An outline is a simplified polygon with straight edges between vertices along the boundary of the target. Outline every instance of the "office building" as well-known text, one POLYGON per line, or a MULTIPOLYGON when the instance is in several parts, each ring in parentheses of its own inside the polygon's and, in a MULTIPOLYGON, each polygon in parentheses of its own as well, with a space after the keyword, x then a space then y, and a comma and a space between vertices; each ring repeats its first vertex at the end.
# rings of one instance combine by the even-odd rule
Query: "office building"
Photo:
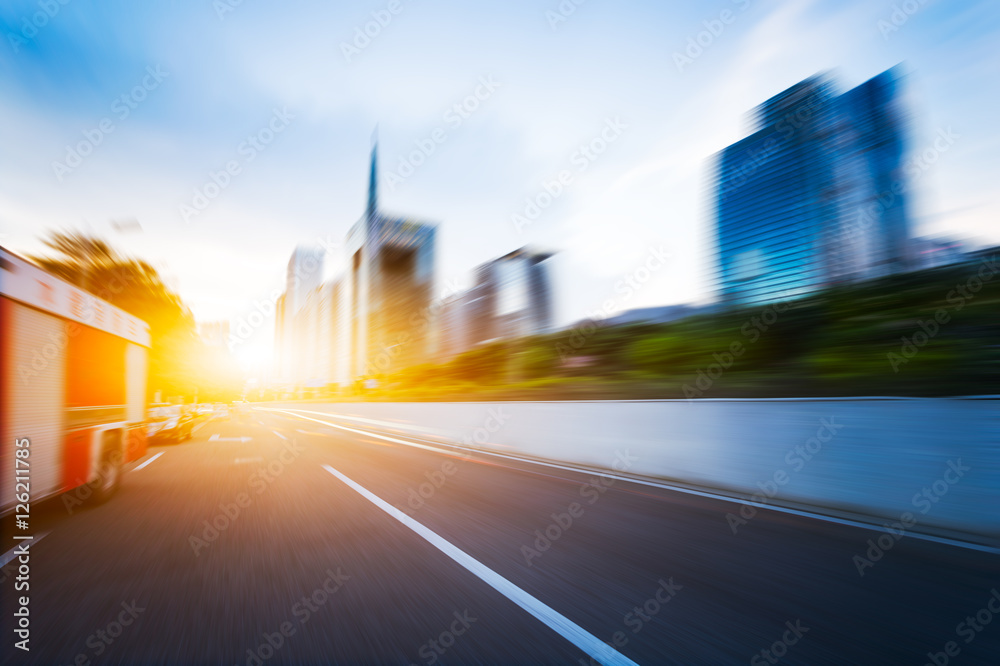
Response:
POLYGON ((755 112, 753 134, 725 149, 719 157, 715 201, 717 244, 717 284, 724 303, 750 305, 803 296, 819 289, 900 272, 914 267, 910 242, 909 197, 903 171, 905 122, 899 99, 899 75, 892 69, 839 96, 828 77, 819 76, 803 81, 764 102, 755 112))

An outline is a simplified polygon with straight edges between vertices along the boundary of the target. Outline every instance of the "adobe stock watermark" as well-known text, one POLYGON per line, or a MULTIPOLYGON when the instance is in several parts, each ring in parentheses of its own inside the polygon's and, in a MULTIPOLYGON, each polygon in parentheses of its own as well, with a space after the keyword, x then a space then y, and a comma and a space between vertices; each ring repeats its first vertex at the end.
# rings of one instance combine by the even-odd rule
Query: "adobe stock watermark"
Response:
POLYGON ((50 21, 60 12, 62 7, 69 4, 70 0, 40 0, 35 4, 39 9, 28 16, 24 16, 21 21, 20 31, 7 33, 7 40, 16 55, 22 46, 26 46, 28 42, 38 35, 39 31, 48 25, 50 21))
MULTIPOLYGON (((951 321, 951 314, 948 309, 941 307, 934 312, 933 317, 918 321, 918 328, 908 337, 903 335, 900 339, 901 345, 898 352, 887 352, 887 360, 894 373, 898 374, 901 367, 906 365, 932 340, 939 334, 943 326, 951 321)), ((952 312, 958 312, 981 291, 985 284, 991 281, 1000 270, 994 256, 982 262, 976 274, 972 276, 963 284, 956 285, 945 298, 952 312)))
POLYGON ((765 332, 778 321, 779 315, 787 311, 790 305, 785 301, 777 301, 763 309, 759 315, 751 317, 740 329, 741 334, 747 339, 746 345, 740 340, 734 340, 725 351, 713 353, 714 362, 705 369, 698 368, 697 377, 692 384, 686 383, 682 386, 684 397, 689 400, 702 397, 726 371, 733 366, 736 360, 745 353, 747 345, 755 343, 760 337, 765 332))
MULTIPOLYGON (((95 490, 93 483, 82 483, 73 489, 60 495, 60 498, 68 515, 72 515, 77 507, 83 506, 92 497, 95 490)), ((102 460, 97 469, 97 479, 103 479, 116 468, 123 464, 124 460, 123 452, 120 450, 115 450, 108 460, 102 460)))
MULTIPOLYGON (((421 483, 415 488, 408 488, 407 501, 408 511, 410 515, 421 508, 443 487, 447 480, 459 472, 459 464, 467 462, 471 457, 471 453, 466 453, 457 464, 446 458, 436 471, 425 472, 426 481, 421 483)), ((489 440, 489 435, 494 434, 499 431, 507 424, 509 417, 502 405, 497 407, 491 407, 487 409, 487 416, 482 425, 464 436, 462 440, 465 445, 479 449, 489 440)))
MULTIPOLYGON (((673 52, 673 60, 678 72, 683 72, 684 68, 690 65, 715 43, 729 25, 733 24, 739 14, 730 9, 724 9, 715 17, 702 21, 703 29, 689 39, 683 52, 677 51, 673 52)), ((739 12, 745 11, 751 5, 751 0, 732 0, 733 4, 737 5, 739 12)))
MULTIPOLYGON (((896 523, 882 525, 887 531, 879 536, 867 540, 867 549, 863 555, 853 555, 852 560, 860 577, 864 577, 866 570, 872 567, 878 562, 914 527, 919 523, 919 516, 909 511, 902 513, 896 523)), ((963 464, 961 459, 948 461, 942 476, 913 496, 911 503, 922 515, 928 514, 932 509, 949 491, 951 487, 959 482, 972 468, 963 464)))
MULTIPOLYGON (((575 175, 573 169, 563 169, 541 181, 541 191, 525 199, 525 204, 522 210, 511 215, 511 221, 517 233, 523 233, 524 228, 532 225, 553 202, 561 196, 574 181, 575 175)), ((618 117, 606 119, 603 127, 599 133, 587 142, 581 143, 569 158, 570 164, 575 167, 576 173, 583 173, 602 155, 607 151, 608 147, 619 139, 622 134, 629 126, 618 117)))
POLYGON ((888 17, 879 19, 876 24, 885 41, 889 41, 890 35, 900 30, 903 25, 925 5, 927 4, 928 0, 904 0, 903 2, 892 5, 892 10, 888 17))
MULTIPOLYGON (((534 530, 535 539, 531 545, 522 545, 520 550, 528 567, 533 566, 533 561, 549 550, 585 513, 585 507, 579 502, 572 502, 567 507, 565 512, 551 514, 552 522, 543 528, 534 530)), ((601 473, 591 478, 579 488, 579 494, 591 505, 598 501, 615 483, 616 479, 605 473, 601 473)), ((638 458, 630 455, 629 450, 617 451, 611 467, 615 472, 623 472, 631 468, 638 458)))
MULTIPOLYGON (((954 631, 959 638, 963 638, 966 645, 974 641, 983 630, 991 623, 995 616, 1000 615, 1000 592, 995 588, 991 588, 989 597, 983 607, 957 624, 954 631)), ((945 643, 941 651, 927 653, 928 660, 924 666, 946 666, 962 652, 958 641, 952 640, 945 643)))
POLYGON ((860 207, 855 222, 849 226, 845 233, 848 238, 853 238, 869 230, 889 207, 897 203, 898 198, 910 189, 939 158, 952 147, 961 136, 950 127, 938 129, 933 141, 924 149, 910 156, 904 163, 902 169, 904 177, 891 183, 889 189, 879 193, 868 203, 860 207))
MULTIPOLYGON (((445 653, 448 649, 455 645, 458 638, 465 634, 478 619, 471 615, 470 611, 466 609, 460 613, 456 610, 453 614, 454 619, 447 629, 443 630, 437 637, 430 639, 419 648, 418 654, 428 666, 436 663, 445 653)), ((412 662, 410 666, 417 666, 412 662)))
POLYGON ((584 4, 587 0, 561 0, 555 9, 550 9, 545 12, 545 17, 552 31, 555 32, 560 24, 565 22, 576 12, 577 8, 584 4))
POLYGON ((589 337, 597 331, 596 322, 602 321, 624 307, 626 303, 648 283, 654 274, 658 272, 667 265, 667 260, 672 256, 661 246, 649 247, 647 253, 642 262, 615 282, 614 290, 619 297, 605 299, 597 310, 588 313, 587 318, 573 326, 569 331, 565 341, 556 342, 555 348, 562 362, 574 355, 584 347, 589 337))
POLYGON ((137 85, 113 100, 110 110, 113 115, 102 118, 94 127, 82 130, 83 138, 75 144, 65 146, 66 152, 63 161, 53 161, 51 165, 57 181, 61 183, 65 177, 83 164, 84 160, 95 152, 109 134, 113 133, 117 127, 115 118, 119 122, 124 121, 144 101, 148 98, 149 93, 157 89, 170 74, 162 70, 160 65, 146 67, 145 75, 137 85))
POLYGON ((247 481, 248 489, 254 492, 253 496, 247 492, 241 492, 229 503, 223 502, 219 504, 219 511, 211 521, 203 520, 200 534, 191 534, 188 541, 195 557, 199 557, 202 551, 206 549, 231 527, 234 522, 252 505, 255 498, 267 491, 277 478, 302 454, 305 449, 294 440, 285 441, 281 452, 267 464, 263 464, 252 473, 247 481))
POLYGON ((309 594, 304 596, 291 607, 292 617, 299 622, 297 627, 292 620, 286 620, 280 623, 275 631, 261 633, 262 642, 254 648, 247 648, 245 666, 261 666, 270 659, 297 633, 298 629, 310 621, 351 578, 338 567, 335 572, 329 568, 325 571, 327 577, 309 594))
POLYGON ((406 347, 426 334, 449 298, 460 291, 460 284, 456 278, 447 278, 445 282, 445 287, 441 296, 419 311, 412 314, 409 320, 410 328, 397 336, 393 344, 384 344, 381 350, 373 356, 369 356, 365 366, 365 376, 371 376, 389 373, 395 363, 403 354, 406 347))
POLYGON ((295 117, 285 106, 280 109, 274 108, 271 118, 263 127, 253 134, 249 135, 237 147, 236 151, 239 158, 228 160, 222 168, 217 171, 210 171, 207 180, 200 186, 194 188, 190 203, 181 203, 178 207, 179 214, 185 223, 190 223, 191 219, 199 215, 232 184, 234 178, 242 173, 245 166, 255 160, 275 139, 278 135, 285 131, 295 117))
POLYGON ((769 136, 760 147, 750 150, 745 160, 737 168, 732 169, 720 193, 723 197, 742 188, 759 169, 770 161, 775 155, 780 154, 780 149, 795 137, 796 133, 806 125, 813 117, 821 105, 817 96, 811 96, 795 106, 794 110, 788 112, 774 124, 775 131, 780 134, 780 138, 773 135, 769 136))
POLYGON ((109 650, 114 643, 125 631, 129 627, 133 625, 146 608, 138 606, 137 599, 130 602, 120 602, 121 609, 114 618, 106 625, 98 629, 85 640, 86 647, 90 648, 91 652, 81 652, 77 654, 72 663, 78 665, 86 665, 91 663, 91 659, 99 657, 109 650))
MULTIPOLYGON (((665 580, 661 578, 653 595, 641 604, 636 606, 623 617, 623 623, 630 628, 633 635, 637 634, 657 616, 684 586, 674 582, 672 576, 665 580)), ((613 633, 607 644, 619 650, 626 646, 631 638, 623 631, 619 630, 613 633)), ((592 656, 587 659, 580 657, 577 662, 582 666, 601 666, 592 656)))
POLYGON ((353 37, 350 42, 342 41, 339 46, 346 62, 351 63, 353 58, 358 56, 371 45, 374 40, 391 24, 395 17, 401 13, 405 6, 401 0, 389 0, 385 8, 371 12, 371 20, 360 26, 355 27, 353 37))
POLYGON ((448 140, 448 127, 452 130, 457 129, 492 96, 501 84, 495 81, 492 75, 480 76, 476 86, 471 93, 448 108, 441 117, 447 127, 438 126, 421 139, 414 140, 415 149, 406 155, 400 155, 396 169, 387 173, 385 179, 390 192, 394 191, 435 153, 440 145, 448 140))
POLYGON ((768 664, 777 664, 788 653, 789 648, 797 644, 810 629, 804 626, 799 618, 794 621, 789 620, 785 622, 786 629, 780 638, 773 643, 767 648, 761 650, 750 659, 751 666, 764 666, 768 664))
POLYGON ((226 15, 235 11, 239 7, 243 5, 244 0, 213 0, 212 7, 215 12, 217 17, 220 21, 224 21, 226 15))
POLYGON ((757 482, 757 487, 761 490, 750 496, 750 502, 742 502, 737 515, 730 512, 725 517, 733 535, 737 534, 739 528, 745 525, 757 515, 758 509, 756 505, 766 505, 779 494, 781 487, 788 484, 793 475, 799 472, 816 456, 822 451, 824 444, 828 444, 845 425, 837 422, 834 417, 820 419, 820 424, 814 436, 810 437, 803 443, 790 448, 784 457, 784 461, 788 468, 778 468, 769 479, 757 482))

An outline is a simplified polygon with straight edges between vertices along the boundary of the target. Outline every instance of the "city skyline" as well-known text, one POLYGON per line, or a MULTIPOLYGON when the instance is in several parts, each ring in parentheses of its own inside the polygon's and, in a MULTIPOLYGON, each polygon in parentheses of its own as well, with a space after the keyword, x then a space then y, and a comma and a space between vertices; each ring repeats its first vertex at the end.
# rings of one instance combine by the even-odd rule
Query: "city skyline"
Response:
MULTIPOLYGON (((617 309, 709 300, 713 217, 706 188, 714 154, 745 134, 746 113, 765 99, 818 72, 833 70, 847 86, 905 62, 914 149, 933 145, 939 130, 961 137, 920 174, 915 204, 916 236, 950 233, 986 246, 1000 240, 992 221, 1000 207, 988 186, 997 176, 990 156, 998 144, 982 89, 960 82, 996 78, 996 63, 986 56, 997 26, 985 2, 955 8, 928 4, 895 26, 891 6, 738 2, 702 9, 581 6, 564 21, 551 21, 543 4, 477 11, 490 28, 462 25, 459 42, 476 45, 465 62, 453 62, 428 44, 454 33, 441 5, 407 6, 357 54, 343 48, 380 7, 345 11, 312 8, 309 22, 245 4, 219 16, 210 7, 164 16, 134 7, 107 17, 110 38, 97 38, 70 18, 77 10, 69 4, 23 43, 9 41, 0 59, 11 66, 0 105, 11 120, 2 137, 11 150, 0 159, 0 224, 5 246, 25 254, 40 251, 39 234, 50 226, 92 229, 158 266, 201 321, 224 319, 237 323, 282 285, 288 255, 297 244, 343 238, 363 206, 364 171, 357 168, 373 125, 380 123, 386 209, 421 211, 442 225, 438 286, 457 281, 468 287, 473 267, 528 243, 560 250, 553 264, 559 326, 578 320, 615 294, 615 283, 641 262, 650 248, 668 247, 673 261, 617 309), (564 169, 573 179, 532 224, 519 229, 510 221, 564 169), (85 141, 88 134, 101 140, 79 166, 70 167, 66 147, 85 141), (320 47, 287 45, 293 34, 319 30, 329 36, 320 47), (524 57, 496 59, 512 30, 521 37, 524 57), (197 210, 197 193, 211 192, 212 173, 228 183, 204 210, 197 210), (606 149, 593 160, 578 148, 605 133, 606 149), (193 38, 194 48, 181 52, 168 36, 180 30, 193 38), (201 43, 196 37, 223 40, 239 59, 201 43), (585 51, 590 43, 604 44, 600 54, 585 51), (732 11, 731 22, 719 21, 723 8, 732 11), (85 65, 99 73, 76 76, 85 65), (424 146, 422 164, 411 157, 424 146), (261 34, 275 37, 261 48, 261 34), (656 31, 656 39, 634 39, 656 31)), ((30 3, 0 12, 4 34, 20 34, 30 3)), ((273 325, 265 323, 243 347, 269 349, 273 325)))

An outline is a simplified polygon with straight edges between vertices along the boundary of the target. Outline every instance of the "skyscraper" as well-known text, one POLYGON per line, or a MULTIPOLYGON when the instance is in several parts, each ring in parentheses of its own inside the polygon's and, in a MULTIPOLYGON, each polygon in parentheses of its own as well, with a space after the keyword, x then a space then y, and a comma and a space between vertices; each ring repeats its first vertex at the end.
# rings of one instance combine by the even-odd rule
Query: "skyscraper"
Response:
POLYGON ((370 161, 368 199, 365 213, 351 229, 346 242, 347 268, 344 287, 348 305, 342 332, 350 342, 348 372, 351 379, 387 372, 430 360, 436 335, 436 325, 414 327, 413 322, 427 319, 423 315, 429 312, 433 294, 436 236, 436 226, 415 219, 392 216, 382 211, 378 202, 377 141, 373 141, 370 161))
POLYGON ((797 297, 834 284, 862 280, 904 270, 910 267, 908 201, 902 169, 904 122, 898 99, 898 74, 892 69, 839 96, 824 76, 807 79, 769 99, 755 111, 756 130, 750 136, 725 149, 720 155, 715 199, 718 249, 717 280, 723 302, 747 305, 797 297))

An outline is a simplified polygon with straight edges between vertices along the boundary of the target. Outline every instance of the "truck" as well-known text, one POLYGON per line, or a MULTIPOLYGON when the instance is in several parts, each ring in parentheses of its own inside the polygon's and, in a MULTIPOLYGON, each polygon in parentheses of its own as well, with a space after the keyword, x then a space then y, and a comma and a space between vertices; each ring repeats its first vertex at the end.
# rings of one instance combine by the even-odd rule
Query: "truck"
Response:
MULTIPOLYGON (((62 494, 96 503, 108 500, 119 488, 123 466, 146 455, 145 433, 149 328, 144 321, 47 271, 0 246, 0 457, 0 515, 27 511, 26 499, 33 503, 62 494)), ((120 291, 125 285, 116 283, 115 287, 120 291)))

